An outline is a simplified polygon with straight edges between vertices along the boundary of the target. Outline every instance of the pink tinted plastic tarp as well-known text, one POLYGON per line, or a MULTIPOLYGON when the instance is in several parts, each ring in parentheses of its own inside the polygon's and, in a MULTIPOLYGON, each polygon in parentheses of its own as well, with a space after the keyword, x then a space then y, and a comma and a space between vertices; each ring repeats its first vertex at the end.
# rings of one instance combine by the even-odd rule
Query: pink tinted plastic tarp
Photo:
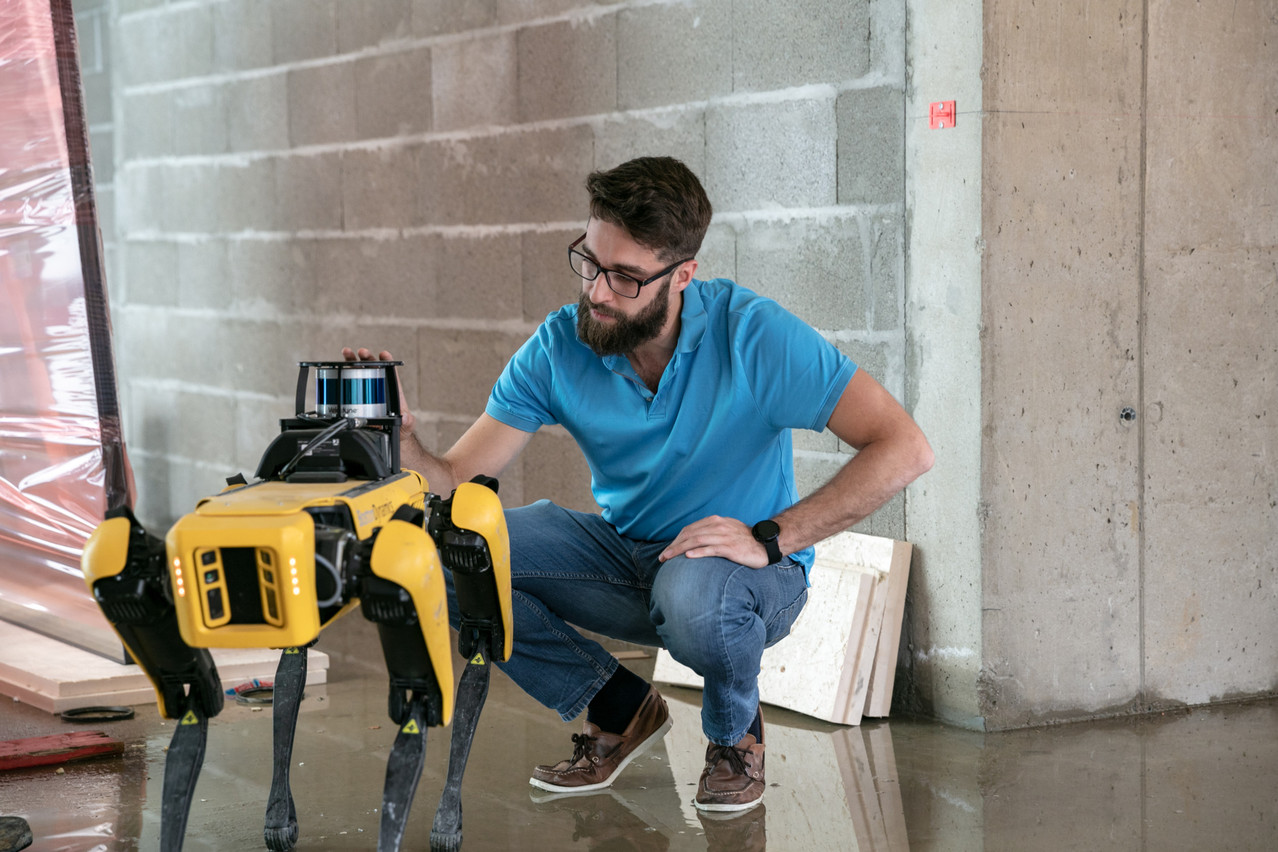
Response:
POLYGON ((85 541, 109 508, 129 502, 127 468, 120 434, 100 250, 70 0, 0 0, 0 617, 118 659, 121 647, 86 590, 78 562, 85 541))

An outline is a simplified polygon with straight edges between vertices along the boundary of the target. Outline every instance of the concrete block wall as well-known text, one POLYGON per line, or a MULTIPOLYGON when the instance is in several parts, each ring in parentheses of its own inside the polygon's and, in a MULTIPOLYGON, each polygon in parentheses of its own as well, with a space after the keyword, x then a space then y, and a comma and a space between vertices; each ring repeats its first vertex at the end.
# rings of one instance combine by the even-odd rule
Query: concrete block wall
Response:
MULTIPOLYGON (((641 153, 677 155, 702 178, 717 211, 701 256, 701 276, 729 276, 788 305, 902 397, 905 387, 903 167, 904 13, 899 4, 869 0, 685 0, 602 3, 585 0, 373 0, 356 4, 331 0, 114 0, 117 191, 120 251, 115 316, 127 438, 139 478, 142 517, 168 523, 237 469, 251 474, 280 416, 290 413, 296 360, 334 358, 343 344, 387 348, 406 362, 402 374, 426 444, 442 450, 479 414, 501 366, 548 312, 576 298, 578 286, 566 265, 565 247, 585 225, 584 177, 641 153)), ((577 508, 592 508, 587 469, 565 432, 547 428, 504 479, 503 495, 512 504, 548 496, 577 508)), ((828 434, 795 436, 802 489, 812 490, 848 458, 849 450, 828 434)), ((903 498, 863 525, 865 531, 905 538, 903 498)))

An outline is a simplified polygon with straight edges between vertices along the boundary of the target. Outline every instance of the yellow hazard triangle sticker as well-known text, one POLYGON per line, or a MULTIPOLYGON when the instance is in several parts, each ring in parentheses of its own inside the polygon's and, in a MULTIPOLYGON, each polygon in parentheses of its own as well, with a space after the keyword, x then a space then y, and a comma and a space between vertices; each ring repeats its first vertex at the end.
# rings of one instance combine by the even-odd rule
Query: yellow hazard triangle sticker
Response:
POLYGON ((180 725, 199 725, 199 719, 193 711, 189 710, 180 720, 180 725))
POLYGON ((470 660, 470 664, 477 665, 485 665, 485 661, 482 653, 476 653, 476 655, 470 660))
POLYGON ((415 735, 421 733, 420 729, 415 719, 411 719, 401 728, 402 733, 415 735))

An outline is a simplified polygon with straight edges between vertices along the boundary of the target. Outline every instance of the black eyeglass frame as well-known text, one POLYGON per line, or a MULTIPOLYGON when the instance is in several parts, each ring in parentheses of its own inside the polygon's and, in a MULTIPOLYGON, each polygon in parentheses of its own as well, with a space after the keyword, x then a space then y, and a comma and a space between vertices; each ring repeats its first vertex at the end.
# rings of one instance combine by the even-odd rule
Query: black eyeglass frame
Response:
POLYGON ((672 273, 681 265, 695 259, 693 256, 674 263, 657 273, 643 280, 639 281, 627 273, 602 267, 595 259, 575 249, 583 242, 588 234, 584 233, 568 247, 570 267, 574 273, 584 280, 594 282, 602 272, 610 290, 622 297, 633 299, 638 298, 644 287, 672 273), (633 294, 629 294, 617 289, 610 277, 614 274, 636 282, 637 288, 633 294), (594 276, 588 277, 583 274, 572 264, 574 255, 594 265, 597 270, 594 276))

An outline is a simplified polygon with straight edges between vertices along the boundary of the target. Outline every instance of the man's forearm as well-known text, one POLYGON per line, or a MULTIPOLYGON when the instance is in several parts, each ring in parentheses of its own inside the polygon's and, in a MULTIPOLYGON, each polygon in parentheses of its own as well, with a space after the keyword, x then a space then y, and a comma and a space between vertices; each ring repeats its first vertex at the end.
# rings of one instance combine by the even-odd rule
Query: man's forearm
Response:
POLYGON ((412 432, 401 435, 400 448, 400 457, 401 467, 418 472, 427 480, 427 489, 434 493, 446 496, 454 490, 457 484, 451 465, 443 459, 428 452, 412 432))
POLYGON ((794 553, 849 528, 869 516, 932 466, 932 453, 926 442, 911 441, 906 446, 871 444, 856 455, 823 486, 779 515, 775 518, 781 530, 778 542, 783 553, 794 553))

